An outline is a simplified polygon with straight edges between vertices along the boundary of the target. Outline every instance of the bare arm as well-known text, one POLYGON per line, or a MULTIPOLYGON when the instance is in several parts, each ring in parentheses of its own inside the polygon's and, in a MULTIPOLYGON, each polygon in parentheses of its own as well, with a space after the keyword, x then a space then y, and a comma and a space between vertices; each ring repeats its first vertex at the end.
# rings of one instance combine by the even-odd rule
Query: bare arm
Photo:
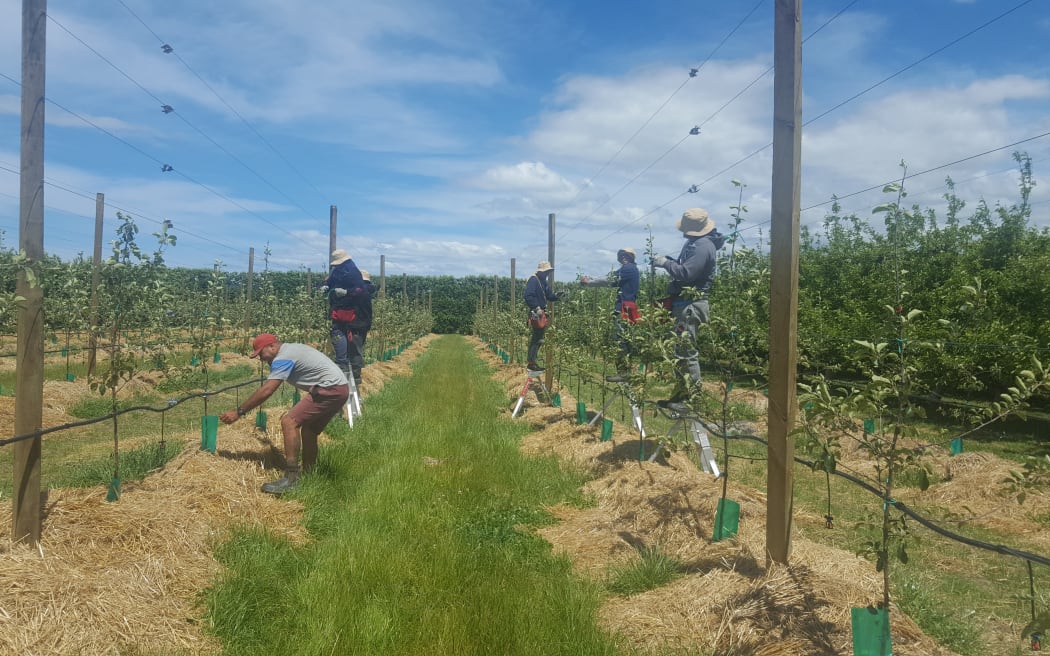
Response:
POLYGON ((265 402, 277 389, 281 385, 282 381, 278 379, 268 379, 256 390, 236 409, 227 411, 220 416, 220 420, 226 424, 232 424, 244 414, 265 402))

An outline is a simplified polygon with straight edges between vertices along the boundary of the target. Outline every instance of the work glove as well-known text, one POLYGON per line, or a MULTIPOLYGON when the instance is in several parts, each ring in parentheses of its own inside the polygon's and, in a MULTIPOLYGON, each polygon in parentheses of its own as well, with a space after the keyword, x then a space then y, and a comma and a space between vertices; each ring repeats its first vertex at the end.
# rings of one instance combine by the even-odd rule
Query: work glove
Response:
POLYGON ((662 255, 658 255, 653 261, 653 263, 656 267, 665 268, 671 259, 666 256, 662 255))
POLYGON ((342 288, 336 288, 332 291, 334 291, 336 297, 342 297, 346 296, 348 292, 346 289, 342 288))
POLYGON ((540 307, 535 307, 531 312, 531 318, 539 320, 543 315, 543 309, 540 307))
POLYGON ((324 285, 320 287, 320 291, 323 295, 329 291, 329 287, 328 285, 324 285))

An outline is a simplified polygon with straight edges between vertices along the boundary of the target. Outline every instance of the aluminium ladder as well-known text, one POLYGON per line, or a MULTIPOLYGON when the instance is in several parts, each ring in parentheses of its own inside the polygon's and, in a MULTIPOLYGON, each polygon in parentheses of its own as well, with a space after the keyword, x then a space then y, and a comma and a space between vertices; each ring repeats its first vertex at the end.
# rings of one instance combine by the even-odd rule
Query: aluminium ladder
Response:
POLYGON ((646 440, 646 435, 638 402, 634 398, 629 383, 628 379, 618 376, 606 377, 606 382, 617 383, 618 388, 605 405, 592 419, 587 425, 591 426, 595 425, 604 415, 606 411, 617 398, 622 397, 628 401, 632 411, 634 427, 638 432, 642 440, 646 440))
POLYGON ((527 378, 512 413, 512 418, 516 418, 522 407, 529 390, 534 381, 540 387, 536 392, 537 398, 539 398, 540 389, 549 403, 551 396, 543 379, 545 371, 533 371, 527 369, 527 378))
POLYGON ((699 460, 702 469, 716 478, 720 477, 721 473, 708 438, 707 426, 696 412, 686 404, 669 402, 658 406, 662 414, 674 420, 672 427, 649 459, 650 462, 654 461, 665 446, 669 438, 677 433, 688 430, 696 447, 699 460))

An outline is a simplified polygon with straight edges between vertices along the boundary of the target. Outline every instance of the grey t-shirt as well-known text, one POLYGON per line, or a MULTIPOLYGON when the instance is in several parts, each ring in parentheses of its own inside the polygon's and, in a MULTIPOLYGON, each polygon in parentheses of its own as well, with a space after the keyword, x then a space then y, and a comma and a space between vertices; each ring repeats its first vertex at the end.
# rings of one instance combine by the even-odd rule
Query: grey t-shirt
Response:
POLYGON ((270 374, 268 379, 286 381, 302 391, 309 391, 313 386, 328 387, 348 384, 345 375, 329 357, 308 345, 297 343, 283 343, 270 366, 270 374))

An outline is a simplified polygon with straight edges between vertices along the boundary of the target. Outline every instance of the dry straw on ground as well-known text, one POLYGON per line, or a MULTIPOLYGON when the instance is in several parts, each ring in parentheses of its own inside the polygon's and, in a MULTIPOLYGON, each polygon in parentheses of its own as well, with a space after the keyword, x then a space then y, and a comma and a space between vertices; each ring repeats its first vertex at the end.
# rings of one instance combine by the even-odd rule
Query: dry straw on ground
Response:
MULTIPOLYGON (((200 433, 169 436, 169 441, 182 440, 188 446, 161 470, 136 483, 124 483, 119 502, 106 503, 106 488, 48 490, 41 543, 37 549, 10 544, 11 500, 0 500, 0 654, 120 654, 132 647, 139 653, 174 654, 218 654, 221 648, 202 626, 204 610, 199 604, 199 593, 213 582, 221 569, 211 553, 233 526, 260 526, 296 541, 307 540, 298 503, 262 494, 259 485, 275 476, 273 468, 281 463, 279 421, 269 421, 269 433, 259 432, 250 415, 233 426, 220 428, 216 455, 195 449, 200 433)), ((364 369, 364 394, 379 390, 390 377, 407 374, 410 362, 426 349, 426 337, 404 351, 395 361, 376 363, 364 369)), ((60 409, 77 401, 67 390, 87 388, 76 383, 48 383, 44 392, 52 411, 45 411, 46 425, 57 425, 71 420, 60 409)), ((0 413, 0 434, 10 434, 14 423, 0 413)))
MULTIPOLYGON (((845 552, 813 542, 796 532, 790 567, 765 567, 765 496, 760 492, 730 483, 729 497, 741 504, 740 531, 735 539, 712 542, 714 509, 722 487, 681 452, 654 463, 638 462, 638 438, 618 425, 610 442, 600 442, 597 428, 575 426, 574 399, 561 389, 562 409, 538 404, 531 392, 521 420, 535 429, 522 440, 525 453, 554 455, 593 474, 584 491, 595 499, 593 508, 551 507, 557 523, 538 531, 560 553, 568 554, 581 574, 600 581, 612 566, 637 560, 640 547, 654 547, 684 563, 686 574, 668 585, 638 595, 610 597, 599 613, 603 627, 642 650, 677 649, 743 656, 777 656, 851 653, 849 608, 878 601, 881 582, 871 564, 845 552)), ((258 485, 276 475, 271 469, 280 463, 280 439, 275 429, 260 434, 250 417, 220 431, 216 456, 195 449, 199 435, 179 435, 190 446, 162 470, 139 483, 125 484, 120 502, 105 503, 106 489, 50 490, 40 549, 9 545, 10 500, 0 500, 0 654, 119 654, 131 645, 140 653, 215 654, 220 648, 205 629, 197 595, 221 573, 211 551, 233 526, 248 524, 279 532, 296 541, 305 540, 299 504, 262 495, 258 485)), ((952 477, 928 490, 947 505, 965 505, 978 511, 976 521, 1040 541, 1025 509, 987 492, 988 486, 1008 472, 1005 464, 989 455, 963 454, 939 463, 952 477)), ((904 656, 947 656, 904 615, 893 612, 894 653, 904 656)), ((418 341, 394 361, 367 366, 363 393, 376 392, 389 378, 410 373, 409 363, 426 348, 429 338, 418 341)), ((493 366, 494 378, 506 389, 508 418, 525 378, 520 366, 505 366, 478 342, 476 351, 493 366)), ((63 411, 79 399, 65 383, 48 384, 45 422, 55 426, 70 420, 63 411)), ((0 432, 11 434, 10 411, 0 397, 0 432)), ((1003 642, 1015 643, 1020 626, 1003 626, 1003 642)))
MULTIPOLYGON (((562 388, 560 409, 540 404, 530 391, 521 419, 536 429, 523 439, 525 453, 553 454, 595 476, 583 489, 595 502, 594 507, 578 508, 562 505, 549 509, 558 522, 538 531, 559 552, 569 556, 580 573, 600 581, 614 568, 638 559, 641 548, 655 548, 682 563, 685 574, 666 586, 637 595, 612 597, 600 610, 600 622, 609 631, 644 651, 675 650, 743 656, 807 656, 851 653, 850 607, 867 605, 881 599, 881 580, 871 564, 849 553, 794 536, 790 566, 765 566, 765 494, 730 483, 727 497, 741 504, 739 532, 735 539, 713 542, 714 517, 723 482, 703 473, 687 455, 678 452, 652 463, 639 461, 638 434, 616 421, 612 441, 601 442, 598 428, 575 425, 575 400, 562 388)), ((899 612, 892 613, 895 654, 906 656, 946 656, 951 654, 922 633, 911 620, 899 612)), ((521 367, 505 366, 480 345, 478 351, 496 370, 495 376, 507 392, 509 416, 525 378, 521 367)))

